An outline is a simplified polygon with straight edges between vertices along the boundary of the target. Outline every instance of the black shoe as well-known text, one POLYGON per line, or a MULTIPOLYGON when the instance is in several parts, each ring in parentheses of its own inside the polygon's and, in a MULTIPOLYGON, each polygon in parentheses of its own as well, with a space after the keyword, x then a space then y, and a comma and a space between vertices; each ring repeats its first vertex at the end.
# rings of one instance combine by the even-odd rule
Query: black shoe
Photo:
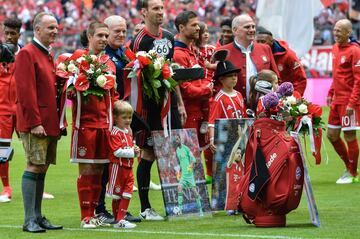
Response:
POLYGON ((116 222, 114 216, 111 214, 106 210, 105 211, 100 213, 96 215, 96 220, 97 218, 99 222, 107 224, 115 224, 116 222))
POLYGON ((50 230, 58 230, 63 229, 63 226, 57 225, 52 225, 48 219, 45 218, 47 217, 42 217, 42 218, 37 220, 37 221, 39 225, 40 226, 45 229, 50 230))
POLYGON ((126 212, 125 218, 123 218, 127 221, 132 222, 141 222, 141 218, 140 217, 136 217, 131 214, 132 213, 126 212))
POLYGON ((39 233, 43 233, 47 231, 39 225, 35 220, 30 220, 29 222, 24 225, 23 226, 23 230, 24 232, 39 233))

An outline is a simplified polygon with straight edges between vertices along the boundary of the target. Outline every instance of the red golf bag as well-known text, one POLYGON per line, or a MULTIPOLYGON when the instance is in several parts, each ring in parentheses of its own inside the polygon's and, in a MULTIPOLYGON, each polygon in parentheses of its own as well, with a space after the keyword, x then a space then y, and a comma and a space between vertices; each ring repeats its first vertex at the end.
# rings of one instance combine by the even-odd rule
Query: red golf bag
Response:
POLYGON ((238 187, 238 209, 243 212, 244 219, 249 223, 253 223, 258 227, 281 227, 286 225, 286 214, 297 208, 301 198, 304 176, 304 170, 298 146, 292 137, 286 131, 284 122, 273 120, 266 118, 262 118, 255 121, 251 128, 245 154, 245 174, 240 180, 238 187))

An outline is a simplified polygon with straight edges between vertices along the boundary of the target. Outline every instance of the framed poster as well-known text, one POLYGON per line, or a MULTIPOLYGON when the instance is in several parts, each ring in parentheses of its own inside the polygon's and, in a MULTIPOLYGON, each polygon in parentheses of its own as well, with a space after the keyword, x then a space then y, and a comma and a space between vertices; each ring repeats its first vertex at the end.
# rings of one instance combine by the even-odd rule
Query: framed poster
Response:
POLYGON ((170 136, 164 137, 164 131, 152 131, 152 135, 154 143, 154 147, 159 173, 166 213, 167 216, 202 216, 206 213, 211 213, 208 190, 205 182, 204 171, 200 156, 199 145, 195 129, 179 129, 177 130, 172 130, 170 136))
POLYGON ((232 167, 234 163, 241 165, 239 162, 244 160, 245 150, 248 138, 249 130, 250 127, 253 123, 254 119, 220 119, 215 121, 215 144, 217 149, 214 155, 213 164, 213 178, 212 189, 211 208, 216 211, 220 210, 224 210, 227 198, 227 180, 228 182, 226 174, 228 168, 232 167))

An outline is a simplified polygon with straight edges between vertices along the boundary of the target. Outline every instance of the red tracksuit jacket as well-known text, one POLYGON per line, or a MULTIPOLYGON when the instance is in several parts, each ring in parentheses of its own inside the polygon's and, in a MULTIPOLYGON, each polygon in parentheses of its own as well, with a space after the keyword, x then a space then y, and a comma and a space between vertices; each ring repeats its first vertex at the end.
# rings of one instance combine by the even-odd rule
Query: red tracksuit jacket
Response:
POLYGON ((306 75, 303 67, 295 52, 290 49, 285 41, 279 41, 274 41, 272 48, 273 55, 280 75, 279 85, 283 82, 291 82, 293 85, 295 90, 299 92, 303 96, 306 86, 306 75))
MULTIPOLYGON (((190 118, 189 115, 201 115, 201 100, 209 99, 212 93, 211 89, 207 86, 210 82, 210 80, 205 78, 206 79, 201 79, 187 82, 183 82, 180 86, 181 91, 187 114, 188 114, 188 119, 190 118)), ((190 68, 198 63, 194 50, 189 47, 185 44, 179 41, 176 41, 175 44, 173 60, 175 62, 186 68, 190 68)))
POLYGON ((332 101, 334 105, 335 104, 349 105, 347 106, 353 107, 360 104, 360 46, 356 43, 349 42, 348 44, 341 46, 337 44, 334 45, 332 50, 333 58, 333 81, 329 92, 329 96, 333 97, 332 101))

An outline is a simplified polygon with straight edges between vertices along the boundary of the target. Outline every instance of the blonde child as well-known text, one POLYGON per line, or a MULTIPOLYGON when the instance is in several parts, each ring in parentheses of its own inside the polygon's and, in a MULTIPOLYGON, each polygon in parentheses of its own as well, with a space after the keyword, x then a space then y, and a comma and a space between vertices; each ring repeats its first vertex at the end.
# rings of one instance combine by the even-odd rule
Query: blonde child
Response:
POLYGON ((140 150, 138 146, 134 145, 132 137, 129 131, 133 113, 133 109, 129 103, 125 101, 115 101, 113 113, 114 115, 114 126, 111 132, 110 139, 110 148, 111 150, 109 156, 110 161, 109 168, 109 182, 106 195, 113 199, 112 204, 113 212, 116 222, 113 228, 125 228, 127 229, 136 227, 136 225, 124 219, 132 196, 134 181, 134 177, 132 169, 134 160, 134 157, 139 156, 140 150))

